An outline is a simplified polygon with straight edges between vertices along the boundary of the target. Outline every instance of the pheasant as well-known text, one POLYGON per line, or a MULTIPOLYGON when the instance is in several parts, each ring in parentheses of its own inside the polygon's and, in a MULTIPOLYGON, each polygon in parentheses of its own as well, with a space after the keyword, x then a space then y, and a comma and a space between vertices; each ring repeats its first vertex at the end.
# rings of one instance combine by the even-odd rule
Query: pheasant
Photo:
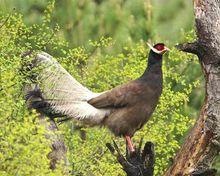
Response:
POLYGON ((31 70, 32 73, 31 80, 39 80, 33 84, 26 91, 26 98, 29 108, 33 108, 53 119, 59 117, 62 119, 75 119, 86 125, 93 126, 104 126, 111 130, 115 136, 121 136, 125 138, 128 144, 128 148, 131 152, 135 151, 131 138, 137 130, 141 129, 151 116, 157 105, 162 91, 162 55, 170 50, 162 43, 159 43, 153 46, 149 45, 150 49, 147 67, 143 74, 138 78, 127 83, 118 86, 110 90, 100 93, 95 93, 86 88, 75 79, 54 59, 48 53, 41 53, 36 56, 32 63, 31 70))

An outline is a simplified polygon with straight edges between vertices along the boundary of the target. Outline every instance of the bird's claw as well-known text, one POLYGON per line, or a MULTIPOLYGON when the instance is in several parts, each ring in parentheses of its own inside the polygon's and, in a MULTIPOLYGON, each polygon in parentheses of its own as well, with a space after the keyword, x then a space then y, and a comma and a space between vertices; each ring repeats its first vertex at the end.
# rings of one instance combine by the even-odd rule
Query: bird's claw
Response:
POLYGON ((140 175, 147 176, 153 176, 154 166, 154 144, 151 142, 146 142, 143 150, 141 150, 143 142, 143 139, 141 139, 139 143, 139 145, 137 149, 136 147, 134 152, 130 152, 128 149, 128 147, 126 144, 126 153, 125 158, 122 154, 120 150, 115 141, 113 141, 113 145, 109 143, 106 144, 107 147, 110 151, 117 159, 118 162, 122 165, 123 169, 127 174, 127 176, 136 176, 140 175))

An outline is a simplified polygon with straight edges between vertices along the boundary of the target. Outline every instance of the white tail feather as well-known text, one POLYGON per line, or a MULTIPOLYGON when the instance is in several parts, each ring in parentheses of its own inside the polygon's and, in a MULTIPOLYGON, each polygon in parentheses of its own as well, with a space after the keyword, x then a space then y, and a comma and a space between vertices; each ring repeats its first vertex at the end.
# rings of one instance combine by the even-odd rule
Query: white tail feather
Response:
MULTIPOLYGON (((99 95, 98 93, 94 93, 82 85, 69 74, 60 64, 47 53, 41 53, 36 56, 34 61, 35 65, 32 70, 36 68, 38 83, 39 90, 41 94, 42 103, 44 103, 47 105, 46 109, 48 112, 48 108, 52 112, 78 120, 91 125, 100 124, 105 117, 111 112, 107 109, 98 109, 87 103, 87 101, 99 95)), ((31 102, 35 108, 38 109, 34 105, 35 102, 31 102)), ((29 94, 34 90, 29 90, 29 94)), ((42 110, 43 112, 44 108, 40 106, 42 110)), ((37 103, 40 104, 39 100, 37 103)))

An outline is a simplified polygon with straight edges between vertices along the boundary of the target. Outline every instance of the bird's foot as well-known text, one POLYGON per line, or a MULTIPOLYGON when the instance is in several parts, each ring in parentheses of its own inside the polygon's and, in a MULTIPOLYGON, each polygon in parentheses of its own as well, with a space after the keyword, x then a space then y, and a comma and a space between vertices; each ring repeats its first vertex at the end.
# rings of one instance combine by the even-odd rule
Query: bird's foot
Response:
POLYGON ((126 156, 124 157, 121 152, 114 140, 112 145, 109 143, 106 144, 106 145, 112 154, 116 157, 118 162, 122 165, 123 169, 127 174, 127 176, 138 176, 142 175, 153 176, 154 168, 154 147, 153 143, 149 142, 146 142, 146 143, 143 150, 141 150, 143 141, 142 138, 139 144, 139 147, 133 152, 128 151, 128 144, 127 142, 126 149, 126 156))
POLYGON ((135 148, 133 144, 130 136, 125 136, 127 146, 128 150, 132 153, 135 152, 135 148))

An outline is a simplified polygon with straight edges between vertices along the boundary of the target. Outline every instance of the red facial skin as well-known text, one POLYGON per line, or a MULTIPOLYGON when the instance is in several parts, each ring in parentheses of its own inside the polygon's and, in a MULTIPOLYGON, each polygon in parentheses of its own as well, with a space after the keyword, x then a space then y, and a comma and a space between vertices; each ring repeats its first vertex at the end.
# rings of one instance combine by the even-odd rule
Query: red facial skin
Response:
POLYGON ((163 51, 165 49, 165 45, 161 43, 162 44, 158 44, 154 45, 154 48, 158 50, 159 51, 163 51))

